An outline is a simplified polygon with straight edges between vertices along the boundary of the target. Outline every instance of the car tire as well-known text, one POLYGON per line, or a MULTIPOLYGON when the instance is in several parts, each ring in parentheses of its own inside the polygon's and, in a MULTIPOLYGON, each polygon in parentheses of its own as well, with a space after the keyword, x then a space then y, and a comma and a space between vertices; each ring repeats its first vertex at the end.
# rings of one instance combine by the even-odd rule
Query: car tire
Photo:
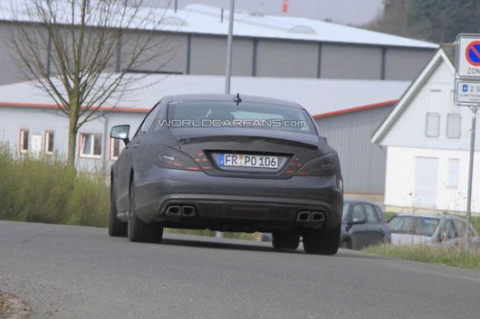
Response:
POLYGON ((298 248, 300 241, 300 237, 298 234, 286 233, 272 233, 272 244, 275 249, 282 250, 294 250, 298 248))
POLYGON ((157 223, 146 224, 138 218, 135 212, 135 188, 133 180, 130 186, 130 210, 128 224, 128 239, 132 242, 140 242, 161 243, 163 236, 163 227, 161 224, 157 223))
POLYGON ((341 227, 340 225, 332 230, 309 230, 303 234, 303 242, 305 253, 310 254, 333 255, 337 253, 339 247, 341 227))
POLYGON ((127 223, 120 221, 117 217, 117 209, 115 199, 115 194, 113 188, 113 184, 111 185, 110 200, 110 210, 109 219, 108 232, 110 236, 115 237, 126 237, 127 235, 127 223))

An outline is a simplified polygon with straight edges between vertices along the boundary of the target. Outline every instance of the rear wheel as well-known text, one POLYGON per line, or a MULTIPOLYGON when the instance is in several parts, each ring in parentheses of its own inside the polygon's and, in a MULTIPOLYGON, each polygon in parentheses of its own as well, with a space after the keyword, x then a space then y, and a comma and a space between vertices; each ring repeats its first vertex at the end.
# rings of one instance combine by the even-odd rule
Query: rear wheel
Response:
POLYGON ((115 199, 115 194, 113 188, 113 184, 112 182, 110 196, 111 200, 109 220, 109 224, 108 231, 109 235, 115 237, 126 237, 127 235, 127 223, 120 221, 117 217, 117 211, 115 199))
POLYGON ((298 234, 286 233, 272 233, 272 244, 275 249, 284 250, 293 250, 298 248, 300 240, 300 236, 298 234))
POLYGON ((133 242, 144 242, 161 243, 163 236, 163 227, 160 223, 155 223, 147 224, 143 222, 136 216, 135 209, 135 190, 134 183, 132 180, 130 187, 130 211, 128 223, 128 239, 133 242))
POLYGON ((332 230, 328 231, 323 229, 317 230, 309 230, 303 234, 303 241, 304 249, 307 254, 333 255, 337 253, 339 247, 340 235, 341 229, 339 225, 338 227, 332 230))

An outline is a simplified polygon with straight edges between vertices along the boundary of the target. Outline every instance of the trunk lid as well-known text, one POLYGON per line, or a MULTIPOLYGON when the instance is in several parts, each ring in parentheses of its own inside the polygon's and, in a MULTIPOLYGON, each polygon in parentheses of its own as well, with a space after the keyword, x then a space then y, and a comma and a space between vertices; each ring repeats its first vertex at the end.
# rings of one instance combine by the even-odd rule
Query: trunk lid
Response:
POLYGON ((287 178, 293 175, 307 162, 331 150, 326 144, 324 140, 316 135, 286 131, 279 131, 263 129, 227 128, 214 128, 210 129, 200 128, 170 128, 171 133, 176 139, 181 151, 191 156, 207 174, 213 175, 246 177, 251 176, 269 178, 287 178), (269 161, 278 160, 276 167, 253 167, 231 166, 225 165, 225 159, 233 157, 253 161, 269 161))

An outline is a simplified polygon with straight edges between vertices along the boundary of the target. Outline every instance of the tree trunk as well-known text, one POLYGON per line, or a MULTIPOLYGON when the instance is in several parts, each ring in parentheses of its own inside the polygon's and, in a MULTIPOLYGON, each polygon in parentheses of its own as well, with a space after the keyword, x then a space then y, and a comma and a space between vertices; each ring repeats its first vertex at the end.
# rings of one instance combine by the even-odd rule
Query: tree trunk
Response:
POLYGON ((69 117, 68 139, 68 148, 67 165, 70 167, 75 169, 76 152, 76 148, 77 126, 77 119, 75 116, 71 116, 76 112, 72 112, 69 117))

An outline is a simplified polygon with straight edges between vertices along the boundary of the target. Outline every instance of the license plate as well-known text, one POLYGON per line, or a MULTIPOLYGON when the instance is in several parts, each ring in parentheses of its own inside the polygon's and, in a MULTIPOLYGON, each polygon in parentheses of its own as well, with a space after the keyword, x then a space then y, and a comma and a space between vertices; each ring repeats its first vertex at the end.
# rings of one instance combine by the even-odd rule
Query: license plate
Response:
POLYGON ((252 155, 244 154, 229 154, 221 153, 219 157, 219 166, 240 167, 272 168, 273 169, 278 168, 279 160, 277 156, 252 155))

